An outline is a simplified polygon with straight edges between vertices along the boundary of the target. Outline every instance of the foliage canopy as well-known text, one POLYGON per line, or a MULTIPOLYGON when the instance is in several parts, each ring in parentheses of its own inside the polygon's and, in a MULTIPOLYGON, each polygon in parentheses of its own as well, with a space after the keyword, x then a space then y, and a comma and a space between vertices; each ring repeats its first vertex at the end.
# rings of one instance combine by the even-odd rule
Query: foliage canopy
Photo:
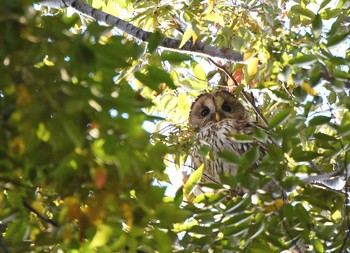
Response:
MULTIPOLYGON (((86 18, 55 10, 34 10, 32 1, 3 0, 0 9, 0 60, 0 193, 0 249, 4 252, 135 252, 139 250, 147 252, 278 252, 293 248, 300 252, 344 252, 350 249, 349 199, 347 182, 350 157, 350 97, 349 2, 345 0, 252 1, 178 1, 88 0, 88 4, 124 19, 145 30, 176 38, 183 42, 200 40, 216 47, 228 47, 245 53, 246 62, 235 64, 193 55, 157 49, 157 39, 153 38, 146 45, 86 18), (165 184, 174 173, 166 173, 166 167, 182 168, 191 147, 190 132, 185 127, 191 102, 199 93, 227 86, 239 95, 254 115, 252 99, 267 122, 277 145, 268 145, 268 153, 259 169, 252 174, 243 168, 236 178, 224 176, 222 180, 229 185, 239 182, 253 194, 227 199, 227 189, 220 187, 215 194, 201 195, 191 201, 185 198, 201 174, 196 172, 173 196, 167 196, 165 184), (306 183, 300 178, 334 172, 340 172, 335 177, 319 183, 321 188, 306 183), (283 189, 285 196, 261 189, 268 181, 274 181, 283 189), (156 126, 153 134, 147 131, 152 121, 156 126)), ((235 162, 245 169, 256 155, 253 149, 235 162)), ((262 133, 255 133, 258 138, 267 139, 262 133)))

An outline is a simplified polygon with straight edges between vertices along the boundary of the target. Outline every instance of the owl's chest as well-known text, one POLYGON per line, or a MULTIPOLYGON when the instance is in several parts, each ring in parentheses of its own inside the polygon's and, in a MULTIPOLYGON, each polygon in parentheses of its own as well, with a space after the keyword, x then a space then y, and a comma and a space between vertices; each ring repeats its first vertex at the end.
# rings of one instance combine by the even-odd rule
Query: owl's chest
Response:
POLYGON ((235 134, 244 134, 248 135, 252 133, 252 127, 246 122, 235 121, 227 119, 210 125, 202 129, 197 135, 197 140, 200 146, 206 146, 211 151, 215 153, 224 151, 240 153, 243 153, 246 149, 243 144, 236 141, 234 137, 235 134))

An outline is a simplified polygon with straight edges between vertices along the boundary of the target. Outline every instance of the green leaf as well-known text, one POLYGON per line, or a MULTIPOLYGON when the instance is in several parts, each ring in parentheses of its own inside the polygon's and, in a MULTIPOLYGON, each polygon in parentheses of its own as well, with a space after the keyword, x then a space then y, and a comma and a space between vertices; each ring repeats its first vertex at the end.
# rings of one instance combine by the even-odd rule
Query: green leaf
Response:
POLYGON ((329 37, 328 40, 327 47, 332 47, 344 42, 347 40, 350 33, 343 33, 345 34, 336 35, 329 37))
POLYGON ((148 40, 148 49, 151 54, 153 54, 153 53, 157 48, 160 42, 161 38, 161 34, 158 32, 154 32, 156 33, 152 33, 148 40))
POLYGON ((166 83, 168 87, 172 89, 176 89, 176 87, 168 72, 167 72, 163 69, 153 66, 149 65, 151 66, 146 67, 149 72, 149 74, 148 74, 152 79, 160 84, 164 82, 166 83))
POLYGON ((161 55, 161 59, 164 61, 174 62, 177 63, 190 60, 193 59, 188 55, 183 53, 168 51, 163 51, 161 55))
POLYGON ((320 15, 318 13, 313 20, 312 25, 313 33, 316 39, 317 37, 317 40, 320 36, 322 31, 322 19, 320 15))
POLYGON ((218 155, 221 159, 222 158, 228 162, 235 164, 240 164, 241 160, 241 158, 237 153, 233 152, 225 151, 221 151, 223 152, 219 152, 218 155))
POLYGON ((242 160, 243 160, 246 167, 248 167, 255 163, 258 159, 260 156, 260 152, 258 146, 254 145, 256 146, 254 146, 245 152, 242 156, 242 160))
POLYGON ((319 154, 315 152, 311 151, 307 151, 303 150, 300 148, 294 148, 291 155, 295 161, 299 162, 310 161, 311 161, 319 156, 319 154))
POLYGON ((324 246, 322 242, 320 241, 322 240, 317 239, 313 239, 312 242, 314 249, 316 253, 321 253, 325 252, 324 246))
POLYGON ((277 146, 273 144, 267 143, 266 146, 269 155, 274 161, 278 162, 279 161, 283 161, 284 159, 284 154, 281 147, 277 146))
POLYGON ((315 63, 317 61, 317 57, 314 55, 303 55, 292 59, 289 62, 289 64, 300 66, 310 65, 315 63))
POLYGON ((234 139, 236 141, 240 143, 250 143, 254 141, 254 138, 252 136, 243 134, 238 134, 239 133, 235 134, 231 134, 227 136, 230 137, 234 139))
POLYGON ((307 17, 311 19, 314 19, 315 15, 311 10, 305 9, 301 6, 299 5, 295 5, 291 7, 291 11, 300 15, 307 17))
POLYGON ((140 72, 135 72, 134 74, 135 78, 139 80, 142 83, 151 89, 156 91, 160 91, 160 89, 158 85, 158 83, 154 82, 152 78, 145 74, 140 72))
POLYGON ((165 83, 169 88, 173 89, 177 88, 176 87, 168 72, 167 72, 162 69, 151 65, 146 68, 146 73, 143 73, 139 71, 134 73, 135 77, 142 83, 148 87, 156 91, 161 91, 160 88, 160 84, 165 83))
POLYGON ((309 126, 313 126, 322 125, 327 123, 332 119, 331 117, 323 116, 315 116, 317 117, 313 117, 309 122, 309 126))
POLYGON ((203 68, 199 63, 195 61, 191 61, 191 65, 193 72, 195 76, 199 81, 203 81, 206 82, 207 80, 206 74, 203 68))
POLYGON ((202 176, 203 172, 204 164, 201 165, 201 166, 192 173, 187 181, 184 186, 184 190, 187 195, 191 194, 195 187, 197 187, 198 183, 200 180, 202 176))
POLYGON ((320 140, 328 142, 337 141, 337 139, 333 136, 322 133, 318 132, 320 133, 315 133, 314 136, 316 139, 320 139, 320 140))
POLYGON ((259 223, 249 226, 249 229, 247 238, 248 238, 246 242, 245 241, 245 246, 247 246, 251 243, 253 239, 260 235, 265 229, 265 225, 264 222, 259 222, 259 223))
POLYGON ((99 247, 106 244, 109 240, 109 239, 113 234, 113 228, 107 225, 106 225, 103 224, 98 226, 97 231, 90 243, 89 246, 90 249, 95 249, 93 248, 99 247))
POLYGON ((320 11, 332 1, 333 0, 323 0, 320 5, 319 11, 320 11))
POLYGON ((271 119, 269 124, 269 128, 274 128, 284 123, 290 116, 293 110, 291 109, 293 108, 283 108, 283 109, 274 115, 272 119, 271 119))

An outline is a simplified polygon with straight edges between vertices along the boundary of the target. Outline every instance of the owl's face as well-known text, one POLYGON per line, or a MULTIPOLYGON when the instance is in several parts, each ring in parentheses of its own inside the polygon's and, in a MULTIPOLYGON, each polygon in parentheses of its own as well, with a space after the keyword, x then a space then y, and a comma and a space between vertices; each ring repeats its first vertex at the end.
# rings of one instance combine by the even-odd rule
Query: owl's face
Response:
POLYGON ((189 119, 189 127, 199 130, 211 123, 218 122, 222 120, 227 118, 240 120, 247 119, 248 116, 244 107, 238 100, 238 99, 226 91, 219 91, 212 94, 208 93, 200 95, 192 104, 189 119))

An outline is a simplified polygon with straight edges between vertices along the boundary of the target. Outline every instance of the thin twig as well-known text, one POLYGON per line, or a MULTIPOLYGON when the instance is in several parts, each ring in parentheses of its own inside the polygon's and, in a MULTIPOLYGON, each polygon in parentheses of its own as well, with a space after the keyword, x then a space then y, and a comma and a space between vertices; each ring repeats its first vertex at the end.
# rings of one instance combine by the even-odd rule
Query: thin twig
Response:
POLYGON ((49 223, 55 227, 58 227, 59 226, 57 222, 51 219, 44 216, 27 202, 28 201, 23 200, 22 202, 25 208, 26 208, 30 211, 36 214, 39 218, 48 223, 49 223))

